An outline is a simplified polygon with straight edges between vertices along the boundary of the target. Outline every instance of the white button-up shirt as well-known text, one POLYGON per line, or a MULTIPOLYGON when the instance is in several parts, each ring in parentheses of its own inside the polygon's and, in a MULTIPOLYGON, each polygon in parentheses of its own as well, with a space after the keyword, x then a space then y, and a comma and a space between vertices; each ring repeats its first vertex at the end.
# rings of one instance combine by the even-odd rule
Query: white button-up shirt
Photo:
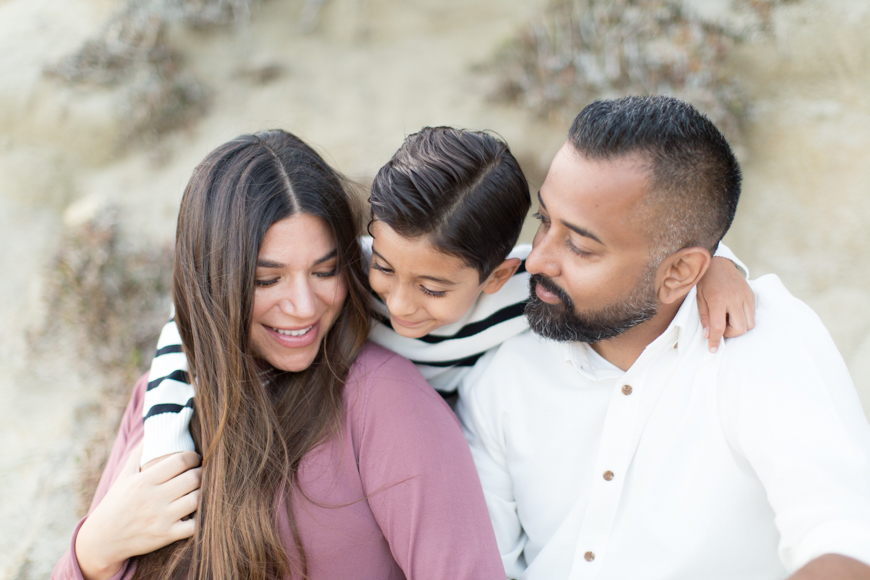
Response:
POLYGON ((508 341, 462 387, 458 410, 480 475, 508 577, 546 580, 571 579, 780 579, 824 553, 845 554, 870 564, 870 430, 843 360, 816 314, 789 294, 774 275, 751 282, 757 298, 756 328, 742 337, 726 341, 714 356, 707 351, 693 293, 688 295, 668 329, 647 348, 627 372, 617 369, 583 343, 560 344, 526 333, 508 341))

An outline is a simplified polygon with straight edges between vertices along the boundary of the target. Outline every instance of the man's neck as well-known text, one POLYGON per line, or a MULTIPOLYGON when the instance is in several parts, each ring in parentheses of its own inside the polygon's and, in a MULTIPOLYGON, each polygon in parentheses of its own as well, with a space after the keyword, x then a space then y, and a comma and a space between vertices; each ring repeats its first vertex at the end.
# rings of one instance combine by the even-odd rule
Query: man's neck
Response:
POLYGON ((662 334, 669 326, 683 302, 684 298, 673 304, 661 305, 655 317, 613 338, 590 345, 599 355, 623 371, 627 371, 638 359, 646 347, 662 334))

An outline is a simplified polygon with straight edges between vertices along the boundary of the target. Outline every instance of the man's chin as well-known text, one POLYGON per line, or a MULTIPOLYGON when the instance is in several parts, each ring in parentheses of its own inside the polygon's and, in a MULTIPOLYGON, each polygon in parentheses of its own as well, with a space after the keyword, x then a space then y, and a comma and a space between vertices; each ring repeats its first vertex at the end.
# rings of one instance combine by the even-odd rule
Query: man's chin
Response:
POLYGON ((614 338, 626 331, 654 317, 657 312, 657 307, 649 305, 642 309, 617 313, 599 312, 587 318, 566 308, 565 304, 549 304, 543 301, 536 295, 532 295, 525 309, 525 313, 532 331, 542 337, 559 342, 581 342, 593 344, 614 338))

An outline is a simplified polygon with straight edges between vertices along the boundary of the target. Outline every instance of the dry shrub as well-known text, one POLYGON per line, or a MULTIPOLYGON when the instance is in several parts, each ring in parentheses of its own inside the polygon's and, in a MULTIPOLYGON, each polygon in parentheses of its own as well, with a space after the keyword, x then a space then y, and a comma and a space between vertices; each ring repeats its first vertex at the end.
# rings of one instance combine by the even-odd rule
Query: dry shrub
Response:
MULTIPOLYGON (((728 53, 747 31, 736 32, 720 25, 705 21, 685 11, 681 0, 552 0, 537 23, 530 25, 500 51, 493 64, 498 73, 499 85, 496 98, 529 108, 541 115, 557 118, 561 122, 568 122, 587 104, 597 99, 619 97, 631 94, 666 94, 691 102, 710 117, 734 143, 739 144, 741 124, 747 112, 747 98, 725 65, 728 53)), ((771 6, 778 0, 744 0, 742 6, 756 12, 759 29, 768 26, 771 6)))
POLYGON ((119 113, 124 122, 120 144, 125 146, 138 142, 152 143, 169 131, 188 126, 207 112, 210 95, 209 89, 185 69, 182 56, 167 41, 168 29, 176 23, 202 29, 225 26, 247 21, 253 0, 128 0, 125 6, 109 20, 98 37, 88 41, 76 52, 48 69, 46 73, 74 84, 88 83, 105 86, 124 85, 119 113))
POLYGON ((41 353, 62 345, 72 345, 80 366, 78 373, 102 386, 101 396, 96 408, 86 410, 96 419, 92 435, 85 448, 79 482, 80 512, 84 512, 89 505, 115 436, 121 414, 127 403, 135 380, 147 367, 153 354, 159 329, 168 317, 172 256, 170 248, 136 249, 124 246, 119 239, 117 212, 105 208, 83 223, 66 229, 48 274, 45 295, 48 306, 45 328, 34 336, 35 346, 41 353))

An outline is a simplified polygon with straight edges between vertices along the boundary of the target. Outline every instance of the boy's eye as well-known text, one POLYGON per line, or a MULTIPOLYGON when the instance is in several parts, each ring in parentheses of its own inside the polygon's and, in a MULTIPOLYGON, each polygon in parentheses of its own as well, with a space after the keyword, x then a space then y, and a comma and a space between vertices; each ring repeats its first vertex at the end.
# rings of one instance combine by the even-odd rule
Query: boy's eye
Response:
POLYGON ((373 261, 372 264, 372 268, 376 270, 380 271, 386 274, 394 274, 393 270, 382 266, 377 263, 373 261))
POLYGON ((442 297, 446 295, 446 291, 434 291, 427 288, 423 286, 420 286, 421 289, 426 295, 434 297, 442 297))
POLYGON ((259 287, 266 287, 271 286, 278 282, 279 278, 275 278, 273 279, 263 280, 259 280, 259 279, 255 281, 255 285, 259 287))

